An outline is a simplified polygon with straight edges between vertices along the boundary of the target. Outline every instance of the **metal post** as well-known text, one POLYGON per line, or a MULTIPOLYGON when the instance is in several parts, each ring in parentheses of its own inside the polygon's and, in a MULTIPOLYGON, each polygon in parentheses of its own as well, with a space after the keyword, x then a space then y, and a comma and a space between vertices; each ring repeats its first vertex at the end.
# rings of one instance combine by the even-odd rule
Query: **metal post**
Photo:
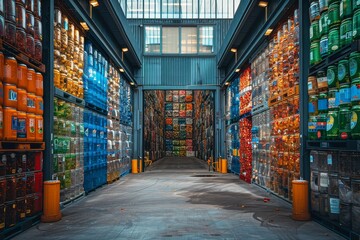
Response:
POLYGON ((299 28, 300 30, 299 35, 300 53, 299 58, 300 56, 300 75, 299 79, 300 83, 300 138, 301 145, 300 152, 300 173, 302 178, 306 180, 310 180, 310 174, 309 170, 310 168, 309 157, 309 153, 306 146, 306 141, 308 136, 307 132, 308 128, 308 106, 307 81, 309 66, 310 57, 309 55, 310 43, 309 28, 310 24, 308 12, 310 5, 309 1, 305 1, 299 0, 299 18, 300 24, 299 28))
POLYGON ((46 1, 42 1, 41 7, 42 15, 43 39, 43 62, 46 67, 46 71, 44 75, 44 139, 46 146, 44 153, 44 160, 43 164, 44 180, 48 180, 52 179, 53 171, 53 128, 54 106, 54 86, 53 75, 54 65, 53 67, 54 59, 54 42, 53 38, 54 32, 54 0, 48 0, 46 1))

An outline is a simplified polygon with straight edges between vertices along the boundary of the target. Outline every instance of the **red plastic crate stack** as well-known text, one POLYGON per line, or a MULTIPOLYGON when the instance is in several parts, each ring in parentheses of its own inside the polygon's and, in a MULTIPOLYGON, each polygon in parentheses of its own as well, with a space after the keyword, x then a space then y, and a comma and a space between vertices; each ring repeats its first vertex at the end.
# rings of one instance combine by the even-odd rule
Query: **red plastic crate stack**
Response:
POLYGON ((251 78, 251 74, 250 67, 248 67, 241 73, 240 78, 240 84, 239 82, 240 88, 240 116, 251 111, 252 106, 252 102, 251 85, 250 86, 251 78))
POLYGON ((245 118, 241 119, 239 124, 240 126, 240 162, 241 166, 240 171, 240 179, 241 179, 249 183, 251 182, 252 172, 252 146, 251 142, 252 138, 251 130, 252 126, 252 121, 250 117, 249 118, 245 118))

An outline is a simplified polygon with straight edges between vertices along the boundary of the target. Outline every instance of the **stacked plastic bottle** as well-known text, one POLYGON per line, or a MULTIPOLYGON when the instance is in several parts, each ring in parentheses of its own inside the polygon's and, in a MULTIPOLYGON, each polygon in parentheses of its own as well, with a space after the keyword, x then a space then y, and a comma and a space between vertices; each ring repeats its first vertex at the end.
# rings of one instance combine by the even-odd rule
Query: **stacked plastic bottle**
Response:
POLYGON ((84 126, 84 188, 85 192, 91 191, 107 183, 107 120, 106 116, 102 115, 96 113, 86 109, 83 114, 84 126))
POLYGON ((157 109, 165 109, 165 97, 164 91, 146 91, 144 94, 144 143, 145 155, 144 157, 150 160, 156 160, 164 157, 166 147, 170 152, 172 149, 172 142, 164 141, 164 129, 165 125, 161 124, 157 124, 163 122, 165 118, 165 111, 157 111, 157 109))
POLYGON ((42 59, 41 4, 41 0, 31 1, 17 1, 13 0, 0 3, 0 37, 3 41, 3 46, 8 53, 13 52, 20 53, 17 60, 11 56, 0 54, 0 141, 4 141, 2 148, 7 150, 0 153, 0 231, 12 231, 11 227, 16 227, 16 224, 26 220, 42 211, 42 197, 43 179, 42 166, 43 156, 41 150, 34 150, 41 148, 43 140, 43 81, 42 74, 21 63, 21 61, 28 61, 28 57, 38 67, 42 59), (19 143, 28 145, 32 150, 23 152, 19 149, 11 151, 15 148, 19 148, 19 143))
POLYGON ((60 201, 64 202, 76 197, 84 193, 83 185, 84 183, 84 141, 83 108, 59 99, 55 98, 54 103, 54 161, 53 166, 54 170, 54 174, 53 178, 60 180, 60 185, 61 189, 60 194, 60 201))
POLYGON ((120 116, 119 112, 120 106, 120 73, 112 66, 110 66, 108 80, 109 85, 108 92, 108 100, 107 104, 108 108, 108 118, 107 129, 108 127, 107 138, 108 143, 107 146, 107 181, 111 182, 115 180, 120 177, 120 154, 121 142, 120 137, 121 133, 120 126, 120 116))
POLYGON ((84 54, 84 37, 71 21, 69 21, 68 16, 62 13, 59 8, 55 8, 54 31, 54 86, 77 97, 82 98, 84 97, 83 84, 84 54))
POLYGON ((269 104, 272 117, 271 146, 270 152, 271 168, 270 189, 279 195, 285 198, 291 199, 292 194, 291 183, 293 179, 299 179, 300 165, 299 166, 300 153, 300 133, 299 98, 298 90, 299 76, 299 48, 295 28, 298 24, 297 17, 290 16, 287 20, 283 21, 275 31, 276 35, 270 41, 269 67, 271 71, 269 75, 270 97, 269 104))
POLYGON ((127 126, 122 124, 120 124, 120 175, 122 175, 127 174, 130 170, 131 166, 130 165, 131 159, 133 155, 132 151, 133 147, 133 130, 131 126, 127 126))
POLYGON ((132 93, 130 84, 124 79, 120 79, 120 118, 121 124, 128 125, 126 126, 131 126, 132 124, 133 113, 132 104, 132 93))
POLYGON ((196 152, 195 156, 204 160, 208 160, 211 156, 215 161, 214 156, 214 137, 213 139, 214 133, 213 131, 214 127, 214 123, 213 119, 214 113, 214 97, 213 92, 209 91, 194 91, 194 109, 195 113, 194 118, 194 135, 193 139, 194 149, 196 152))
POLYGON ((84 68, 84 74, 83 78, 84 84, 84 98, 87 104, 90 104, 102 110, 107 110, 107 93, 108 85, 107 81, 108 69, 108 62, 102 54, 98 50, 94 49, 91 42, 87 42, 85 48, 84 57, 85 61, 84 68))
POLYGON ((270 158, 269 145, 270 147, 271 117, 269 109, 268 111, 269 85, 268 77, 269 71, 269 61, 268 57, 269 53, 269 49, 267 46, 255 59, 251 64, 252 76, 252 81, 251 83, 253 88, 252 95, 252 141, 253 175, 253 181, 263 187, 270 188, 270 158))

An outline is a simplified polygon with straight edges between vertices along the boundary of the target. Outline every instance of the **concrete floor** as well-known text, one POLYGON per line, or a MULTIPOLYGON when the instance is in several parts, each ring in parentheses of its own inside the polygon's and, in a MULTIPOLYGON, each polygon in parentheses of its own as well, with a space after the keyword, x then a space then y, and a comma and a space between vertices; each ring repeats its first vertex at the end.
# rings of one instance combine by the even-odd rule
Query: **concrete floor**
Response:
POLYGON ((291 216, 291 205, 259 188, 240 181, 236 175, 228 174, 208 173, 207 166, 203 162, 193 158, 166 158, 153 164, 147 172, 135 175, 129 175, 112 184, 106 186, 99 189, 77 202, 72 204, 64 209, 62 220, 56 223, 39 224, 14 238, 19 240, 28 239, 85 239, 209 239, 276 239, 291 240, 344 239, 338 235, 312 221, 304 222, 292 221, 291 216), (264 197, 270 198, 270 202, 264 203, 264 197))

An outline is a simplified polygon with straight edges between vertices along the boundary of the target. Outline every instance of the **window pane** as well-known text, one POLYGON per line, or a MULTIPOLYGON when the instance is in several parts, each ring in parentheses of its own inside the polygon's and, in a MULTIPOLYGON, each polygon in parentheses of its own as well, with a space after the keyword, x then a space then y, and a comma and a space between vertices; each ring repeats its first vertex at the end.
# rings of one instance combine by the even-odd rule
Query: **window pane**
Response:
POLYGON ((193 27, 182 27, 181 30, 181 53, 197 53, 197 28, 193 27))
POLYGON ((213 27, 211 26, 208 26, 204 27, 200 27, 199 30, 199 52, 202 53, 212 53, 214 52, 213 39, 213 27))
POLYGON ((146 26, 145 29, 145 52, 158 53, 160 53, 160 26, 146 26))
POLYGON ((193 13, 195 8, 197 13, 197 0, 181 0, 181 7, 180 5, 181 17, 183 19, 190 19, 195 18, 198 16, 194 14, 193 13))
POLYGON ((163 27, 162 32, 162 52, 165 53, 179 53, 179 28, 177 27, 163 27))

